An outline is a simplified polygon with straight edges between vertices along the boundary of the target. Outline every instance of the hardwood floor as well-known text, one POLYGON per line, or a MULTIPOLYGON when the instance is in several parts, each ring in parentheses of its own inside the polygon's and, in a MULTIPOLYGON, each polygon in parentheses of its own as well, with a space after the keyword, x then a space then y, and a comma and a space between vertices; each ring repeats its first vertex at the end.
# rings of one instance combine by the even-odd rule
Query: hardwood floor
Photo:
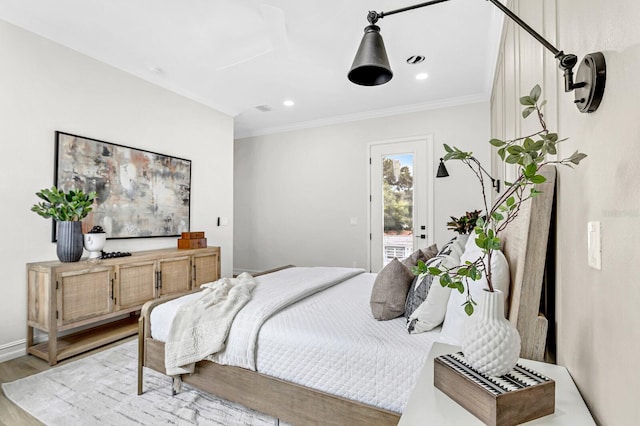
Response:
MULTIPOLYGON (((91 355, 111 347, 116 346, 131 340, 137 339, 137 335, 127 338, 62 361, 55 366, 51 367, 47 362, 31 355, 27 355, 4 362, 0 364, 0 383, 6 383, 38 373, 91 355)), ((0 392, 0 425, 7 426, 40 425, 43 424, 34 418, 7 399, 3 392, 0 392)))

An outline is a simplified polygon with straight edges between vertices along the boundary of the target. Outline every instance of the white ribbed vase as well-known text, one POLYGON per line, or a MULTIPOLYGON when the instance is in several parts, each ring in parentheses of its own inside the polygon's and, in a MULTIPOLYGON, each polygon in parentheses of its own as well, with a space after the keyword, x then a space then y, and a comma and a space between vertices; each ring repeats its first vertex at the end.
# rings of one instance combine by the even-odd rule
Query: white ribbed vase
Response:
POLYGON ((504 295, 499 289, 493 292, 483 291, 477 310, 471 317, 465 331, 462 342, 462 350, 467 361, 479 372, 492 376, 501 376, 511 371, 519 359, 520 347, 520 336, 514 325, 504 317, 504 295))

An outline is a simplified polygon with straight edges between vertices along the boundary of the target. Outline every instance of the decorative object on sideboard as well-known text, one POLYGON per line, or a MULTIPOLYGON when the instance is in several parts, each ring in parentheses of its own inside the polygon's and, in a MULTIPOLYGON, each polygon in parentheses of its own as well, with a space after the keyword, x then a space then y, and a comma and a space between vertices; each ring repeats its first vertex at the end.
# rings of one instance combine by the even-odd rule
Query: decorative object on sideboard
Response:
POLYGON ((91 214, 84 222, 85 232, 94 225, 103 226, 108 239, 160 237, 178 237, 182 231, 190 230, 191 172, 191 160, 184 159, 57 131, 54 171, 54 182, 60 189, 79 188, 86 192, 97 191, 98 198, 91 214))
POLYGON ((102 254, 102 250, 105 246, 106 242, 106 234, 101 226, 93 226, 91 230, 88 233, 84 234, 84 247, 89 253, 89 260, 97 259, 101 258, 102 254))
POLYGON ((205 232, 200 231, 198 232, 182 232, 181 237, 177 240, 177 244, 178 249, 188 249, 207 248, 207 240, 205 236, 205 232))
MULTIPOLYGON (((486 215, 478 218, 474 228, 475 237, 465 249, 465 253, 472 248, 477 249, 477 254, 467 256, 463 264, 449 268, 437 267, 429 267, 427 272, 440 276, 440 284, 458 290, 460 294, 466 294, 466 300, 462 304, 467 315, 471 316, 477 304, 482 304, 484 300, 474 301, 470 287, 473 281, 481 280, 481 287, 491 292, 499 288, 500 271, 498 259, 502 258, 500 233, 518 217, 521 206, 539 193, 535 186, 546 181, 542 167, 556 164, 571 167, 580 163, 587 155, 577 151, 568 157, 556 160, 549 160, 546 155, 557 155, 557 144, 563 141, 556 134, 548 131, 541 108, 547 101, 540 101, 541 89, 537 84, 528 95, 520 98, 520 102, 523 107, 522 117, 527 118, 535 112, 541 127, 539 131, 527 136, 505 141, 493 138, 489 143, 498 149, 497 154, 503 162, 514 165, 517 169, 515 181, 507 185, 506 190, 490 205, 485 188, 483 169, 479 161, 469 152, 462 151, 456 147, 444 146, 446 153, 443 158, 445 162, 452 159, 462 161, 472 170, 478 179, 486 215)), ((493 344, 494 348, 486 348, 487 354, 495 350, 499 351, 501 346, 516 349, 520 353, 520 340, 512 337, 515 333, 501 333, 502 337, 511 341, 502 341, 491 335, 482 336, 465 333, 461 345, 468 348, 477 346, 477 340, 481 339, 487 347, 493 344)), ((499 371, 490 366, 493 361, 485 356, 477 356, 469 360, 477 370, 486 371, 491 367, 492 374, 500 375, 506 373, 512 367, 504 363, 499 371)), ((490 325, 470 325, 478 333, 483 330, 492 333, 490 325)), ((466 322, 468 328, 470 322, 485 321, 485 317, 476 315, 466 322)), ((418 264, 417 273, 425 272, 426 266, 418 264)), ((508 320, 506 325, 515 328, 508 320)))
POLYGON ((116 258, 132 256, 130 252, 107 252, 101 251, 100 255, 100 259, 109 259, 116 258))
MULTIPOLYGON (((567 54, 555 47, 498 0, 488 0, 553 54, 559 63, 559 67, 563 72, 565 92, 574 91, 575 103, 580 112, 590 113, 596 111, 601 102, 604 93, 606 78, 606 64, 604 56, 601 52, 588 53, 580 63, 576 72, 578 81, 574 81, 574 68, 578 62, 577 56, 573 54, 567 54)), ((380 27, 376 25, 378 20, 391 15, 441 3, 449 0, 434 0, 386 12, 369 11, 367 17, 369 24, 364 30, 364 34, 348 75, 348 79, 353 83, 365 86, 373 86, 387 83, 393 76, 384 43, 380 31, 380 27)))
POLYGON ((57 256, 61 262, 75 262, 81 259, 83 251, 82 221, 92 210, 92 205, 97 196, 96 192, 85 193, 81 190, 72 189, 67 192, 62 191, 54 186, 50 189, 43 189, 35 193, 42 201, 32 206, 30 210, 45 218, 52 218, 57 228, 57 256))

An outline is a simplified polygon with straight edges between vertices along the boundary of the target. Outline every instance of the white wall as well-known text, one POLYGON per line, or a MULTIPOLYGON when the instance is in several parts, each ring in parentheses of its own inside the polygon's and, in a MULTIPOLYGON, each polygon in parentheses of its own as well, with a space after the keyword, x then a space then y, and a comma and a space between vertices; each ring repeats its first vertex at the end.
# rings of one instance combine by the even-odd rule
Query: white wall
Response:
POLYGON ((562 170, 560 174, 558 213, 560 268, 558 274, 558 360, 569 368, 589 406, 599 421, 607 425, 640 425, 640 377, 635 368, 640 350, 640 316, 638 309, 640 290, 637 280, 640 262, 638 219, 640 215, 640 127, 638 103, 640 92, 638 77, 640 73, 640 2, 633 0, 610 2, 602 0, 584 0, 578 8, 558 0, 558 39, 563 48, 575 52, 581 57, 588 52, 603 50, 607 63, 607 78, 604 98, 597 112, 589 115, 577 113, 570 99, 559 104, 559 119, 561 134, 572 137, 561 153, 568 156, 577 148, 590 155, 576 178, 571 170, 562 170), (602 225, 602 271, 587 267, 587 221, 600 221, 602 225))
MULTIPOLYGON (((505 102, 509 97, 518 96, 534 82, 545 81, 545 89, 554 101, 547 112, 560 136, 571 138, 560 146, 559 156, 568 156, 577 149, 589 155, 576 169, 560 168, 558 177, 556 306, 557 312, 557 362, 567 367, 598 424, 609 425, 640 425, 640 376, 636 368, 640 344, 640 316, 638 312, 640 288, 636 283, 640 261, 638 219, 640 215, 640 125, 637 100, 640 96, 640 85, 637 81, 640 70, 640 3, 635 0, 606 1, 602 0, 584 0, 579 3, 553 0, 535 1, 515 0, 509 4, 533 27, 557 39, 557 46, 567 53, 575 53, 580 60, 588 52, 603 51, 607 66, 607 77, 604 98, 598 110, 591 114, 580 113, 573 104, 573 94, 564 93, 557 65, 549 52, 521 44, 530 37, 523 32, 511 32, 503 51, 506 59, 503 80, 498 80, 498 86, 504 85, 505 102), (600 221, 602 228, 602 270, 596 270, 587 265, 587 225, 588 221, 600 221), (547 79, 551 72, 556 81, 547 79)), ((511 120, 506 126, 517 129, 521 125, 511 120)))
MULTIPOLYGON (((432 134, 434 139, 434 171, 443 152, 442 144, 447 143, 472 152, 488 167, 489 151, 489 103, 477 103, 409 114, 236 140, 234 178, 235 203, 234 270, 260 270, 286 264, 302 266, 323 265, 367 267, 369 232, 367 217, 369 205, 368 176, 368 143, 432 134), (357 218, 357 226, 350 225, 351 216, 357 218)), ((453 234, 445 229, 450 215, 460 216, 466 211, 482 207, 476 178, 466 166, 458 162, 448 162, 450 178, 435 180, 435 242, 442 244, 453 234)))
MULTIPOLYGON (((0 126, 1 131, 0 154, 0 179, 2 204, 0 218, 0 260, 2 268, 0 289, 0 360, 23 353, 26 325, 26 263, 56 259, 55 244, 50 242, 51 222, 29 211, 36 200, 35 191, 53 185, 54 131, 58 130, 192 160, 192 182, 191 229, 206 231, 209 245, 221 246, 223 275, 232 274, 233 226, 216 227, 217 216, 232 218, 233 212, 233 122, 232 118, 6 23, 0 20, 0 126)), ((132 251, 176 246, 176 238, 108 240, 105 251, 132 251)))

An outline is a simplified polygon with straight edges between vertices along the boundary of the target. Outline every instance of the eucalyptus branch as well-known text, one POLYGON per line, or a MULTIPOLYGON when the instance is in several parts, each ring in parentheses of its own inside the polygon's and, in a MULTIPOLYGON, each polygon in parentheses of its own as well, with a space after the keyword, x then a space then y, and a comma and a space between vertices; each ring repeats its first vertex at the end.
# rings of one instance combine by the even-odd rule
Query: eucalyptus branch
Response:
MULTIPOLYGON (((523 107, 522 115, 525 119, 535 112, 542 129, 527 136, 505 141, 491 138, 490 144, 498 149, 497 154, 504 163, 516 166, 519 172, 515 182, 506 185, 505 191, 497 197, 494 203, 490 208, 485 188, 483 172, 488 174, 472 153, 444 144, 445 153, 443 160, 460 160, 469 166, 478 179, 481 187, 486 216, 477 219, 474 229, 476 245, 482 249, 483 255, 474 262, 450 268, 431 267, 427 268, 422 264, 425 270, 439 277, 441 285, 457 289, 460 293, 464 293, 465 287, 462 281, 479 280, 484 273, 490 291, 494 291, 491 263, 493 256, 493 251, 501 249, 501 242, 498 234, 505 230, 517 217, 521 211, 522 204, 540 193, 535 186, 545 182, 546 178, 538 172, 546 164, 558 164, 571 167, 580 163, 587 155, 576 151, 571 156, 558 160, 547 160, 547 155, 557 155, 557 144, 566 139, 559 139, 557 134, 549 131, 542 111, 545 101, 538 102, 541 94, 541 88, 536 84, 528 96, 520 97, 520 102, 523 107)), ((467 300, 464 305, 465 312, 470 316, 473 312, 473 300, 467 283, 467 300)))

